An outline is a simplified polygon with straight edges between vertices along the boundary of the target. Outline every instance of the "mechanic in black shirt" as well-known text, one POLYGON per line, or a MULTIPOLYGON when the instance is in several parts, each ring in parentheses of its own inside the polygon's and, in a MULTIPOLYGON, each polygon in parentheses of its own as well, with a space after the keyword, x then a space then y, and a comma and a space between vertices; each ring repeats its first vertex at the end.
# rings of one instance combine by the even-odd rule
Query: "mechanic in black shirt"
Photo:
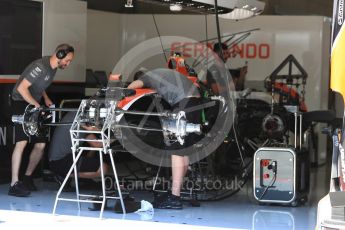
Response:
MULTIPOLYGON (((40 101, 43 97, 45 105, 49 107, 53 104, 51 100, 48 96, 45 90, 52 83, 58 68, 60 69, 64 69, 70 64, 74 57, 74 48, 67 44, 61 44, 56 49, 52 56, 46 56, 40 59, 34 61, 27 66, 17 82, 12 92, 12 99, 11 103, 13 115, 23 114, 27 105, 30 104, 40 108, 40 101)), ((46 137, 38 136, 31 136, 29 137, 25 134, 21 125, 15 125, 15 139, 16 143, 12 155, 12 177, 8 195, 17 196, 29 196, 31 191, 37 190, 37 188, 34 184, 31 176, 42 157, 47 139, 46 137), (29 163, 24 175, 23 182, 19 181, 19 170, 23 153, 30 138, 32 143, 35 143, 30 155, 29 163)))
MULTIPOLYGON (((174 70, 160 68, 162 69, 156 69, 148 72, 131 83, 128 87, 129 89, 146 88, 150 88, 156 90, 159 95, 161 95, 164 100, 169 103, 173 111, 179 111, 196 106, 200 104, 200 94, 197 87, 185 76, 174 70)), ((167 209, 181 209, 183 208, 180 195, 183 179, 187 172, 189 161, 188 153, 180 150, 193 145, 195 141, 195 134, 189 134, 186 138, 183 146, 176 142, 166 148, 174 151, 171 155, 172 167, 172 185, 171 192, 161 200, 153 203, 154 208, 167 209)), ((186 117, 187 121, 196 124, 200 123, 200 111, 197 110, 192 112, 186 113, 186 117)))
MULTIPOLYGON (((50 170, 55 173, 55 179, 60 185, 70 169, 73 163, 72 147, 72 143, 71 139, 70 132, 71 125, 65 125, 61 126, 57 126, 54 131, 53 135, 51 139, 48 154, 50 170)), ((82 155, 79 160, 77 164, 78 172, 78 177, 83 178, 91 179, 101 177, 101 170, 99 158, 95 151, 90 151, 87 153, 82 155)), ((98 139, 94 134, 90 133, 88 134, 84 133, 80 133, 78 138, 89 139, 91 140, 87 142, 89 147, 102 148, 102 142, 92 141, 93 140, 98 139)), ((76 115, 76 112, 67 112, 61 120, 62 123, 72 123, 76 115)), ((103 170, 104 174, 107 174, 109 170, 109 161, 107 155, 103 159, 103 170)), ((80 125, 83 129, 88 131, 99 130, 92 126, 80 125)))

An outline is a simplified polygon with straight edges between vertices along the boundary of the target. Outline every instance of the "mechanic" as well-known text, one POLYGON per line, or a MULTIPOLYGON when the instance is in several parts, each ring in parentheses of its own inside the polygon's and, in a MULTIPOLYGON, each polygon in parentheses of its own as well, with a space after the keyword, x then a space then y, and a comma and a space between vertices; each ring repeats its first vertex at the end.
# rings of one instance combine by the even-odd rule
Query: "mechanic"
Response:
MULTIPOLYGON (((43 96, 45 105, 49 107, 54 103, 51 100, 48 96, 45 90, 51 84, 58 69, 64 69, 69 66, 74 57, 74 48, 67 44, 60 44, 56 49, 52 56, 46 56, 40 59, 34 61, 27 66, 21 75, 12 92, 11 99, 12 97, 11 104, 13 115, 23 114, 28 104, 34 105, 36 108, 40 107, 40 102, 43 96)), ((12 156, 12 177, 8 195, 23 197, 30 195, 31 191, 37 190, 32 178, 32 174, 43 156, 45 146, 48 138, 44 136, 31 136, 29 137, 25 134, 21 125, 15 125, 15 145, 12 156), (23 178, 23 182, 19 181, 19 171, 23 153, 29 140, 34 144, 33 148, 30 154, 29 162, 23 178)))
MULTIPOLYGON (((230 58, 230 53, 228 49, 228 46, 224 43, 215 43, 213 47, 213 51, 215 54, 215 61, 210 67, 207 72, 206 80, 207 82, 207 87, 211 89, 213 94, 218 95, 227 90, 227 84, 225 84, 226 73, 222 73, 222 71, 220 71, 226 67, 220 65, 226 65, 227 60, 230 58)), ((229 74, 228 77, 230 77, 229 74)))
MULTIPOLYGON (((73 161, 71 136, 69 131, 72 125, 64 125, 62 126, 57 126, 55 129, 50 143, 48 155, 49 159, 49 163, 51 171, 55 173, 55 180, 61 185, 63 181, 71 167, 74 161, 73 161)), ((87 153, 82 155, 77 164, 78 172, 78 176, 81 178, 91 179, 101 177, 101 170, 98 153, 97 155, 95 151, 91 151, 87 153)), ((62 123, 72 123, 76 115, 76 112, 68 112, 61 120, 62 123)), ((109 170, 109 159, 103 156, 103 170, 104 174, 107 174, 109 170)), ((80 133, 80 138, 93 140, 97 138, 95 134, 80 133)), ((88 145, 92 147, 101 148, 103 146, 101 142, 91 141, 87 141, 88 145)), ((91 126, 81 125, 84 130, 92 131, 97 128, 91 126)))
MULTIPOLYGON (((197 88, 193 83, 193 82, 183 75, 174 70, 160 68, 148 72, 137 80, 133 81, 128 87, 129 89, 146 88, 150 88, 156 90, 159 95, 161 95, 164 100, 169 103, 173 111, 182 111, 200 104, 200 94, 197 88)), ((180 153, 183 151, 178 151, 174 152, 174 150, 183 150, 183 149, 193 145, 198 137, 196 134, 190 134, 186 137, 184 145, 180 145, 177 141, 166 148, 172 151, 171 157, 172 165, 172 185, 171 192, 169 192, 162 198, 153 202, 154 208, 165 209, 182 209, 183 207, 180 194, 184 177, 186 175, 189 163, 188 153, 180 153)), ((191 123, 200 124, 201 119, 200 116, 200 111, 197 110, 186 114, 187 121, 191 123)))

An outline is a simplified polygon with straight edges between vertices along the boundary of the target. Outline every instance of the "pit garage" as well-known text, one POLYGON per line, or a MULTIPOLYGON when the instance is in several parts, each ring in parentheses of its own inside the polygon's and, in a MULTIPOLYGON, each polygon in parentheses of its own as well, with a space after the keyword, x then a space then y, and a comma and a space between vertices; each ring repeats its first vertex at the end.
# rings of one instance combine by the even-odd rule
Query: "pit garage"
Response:
POLYGON ((342 68, 343 48, 343 5, 341 0, 330 1, 230 0, 188 0, 184 1, 162 0, 0 0, 0 150, 0 228, 7 229, 29 225, 39 229, 81 226, 85 228, 108 227, 207 229, 219 228, 240 229, 345 229, 345 221, 343 125, 343 72, 342 68))

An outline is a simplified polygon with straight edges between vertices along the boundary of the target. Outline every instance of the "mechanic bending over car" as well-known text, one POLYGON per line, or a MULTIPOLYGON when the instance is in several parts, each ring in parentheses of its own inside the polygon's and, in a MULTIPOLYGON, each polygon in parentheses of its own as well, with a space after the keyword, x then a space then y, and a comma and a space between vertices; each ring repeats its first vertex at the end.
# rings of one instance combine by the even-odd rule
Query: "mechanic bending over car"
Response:
MULTIPOLYGON (((136 80, 131 83, 128 87, 129 89, 148 88, 154 89, 165 101, 169 103, 173 111, 182 111, 188 108, 196 106, 200 104, 200 94, 196 86, 185 76, 174 70, 168 69, 160 68, 147 72, 136 80)), ((158 200, 153 201, 154 208, 165 209, 181 209, 183 208, 180 194, 184 177, 186 175, 189 163, 188 153, 181 151, 185 148, 192 146, 199 136, 193 133, 186 137, 184 145, 180 145, 178 141, 165 148, 171 152, 172 170, 172 186, 171 190, 158 200)), ((192 123, 199 124, 201 120, 201 114, 199 110, 186 113, 187 121, 192 123)))
MULTIPOLYGON (((23 114, 27 105, 31 104, 37 108, 40 107, 40 102, 43 96, 45 105, 49 107, 54 103, 51 100, 48 96, 45 90, 51 84, 58 69, 64 69, 69 66, 74 57, 74 48, 67 44, 60 44, 55 50, 54 54, 51 56, 46 56, 40 59, 34 61, 27 66, 21 75, 12 92, 11 100, 11 104, 13 115, 23 114)), ((47 136, 27 136, 23 130, 22 125, 17 124, 15 127, 15 139, 16 143, 12 155, 12 177, 8 195, 24 197, 30 195, 31 191, 38 190, 35 185, 31 176, 42 157, 47 140, 47 136), (19 171, 23 153, 29 140, 34 144, 34 146, 30 154, 29 162, 23 179, 23 184, 19 179, 19 171)))
MULTIPOLYGON (((55 180, 61 185, 68 172, 73 164, 72 145, 70 134, 71 125, 62 125, 55 128, 53 135, 50 142, 49 151, 48 155, 49 159, 50 170, 55 173, 55 180)), ((89 179, 101 177, 101 169, 98 155, 95 151, 91 151, 86 154, 82 155, 77 164, 79 177, 89 179)), ((75 117, 76 112, 68 112, 61 120, 62 123, 72 123, 75 117)), ((106 154, 103 158, 103 171, 106 175, 109 171, 109 160, 106 154)), ((80 133, 80 138, 91 139, 96 139, 97 137, 93 134, 80 133)), ((102 142, 88 141, 87 143, 92 147, 102 147, 102 142)), ((83 125, 82 128, 89 131, 95 130, 95 127, 87 126, 83 125)))

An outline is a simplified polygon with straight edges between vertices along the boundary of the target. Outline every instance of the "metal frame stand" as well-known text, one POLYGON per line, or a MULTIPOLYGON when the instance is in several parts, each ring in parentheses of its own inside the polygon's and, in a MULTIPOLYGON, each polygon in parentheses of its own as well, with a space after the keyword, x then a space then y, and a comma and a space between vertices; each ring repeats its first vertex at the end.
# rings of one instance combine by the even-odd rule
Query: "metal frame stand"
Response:
POLYGON ((81 202, 88 203, 102 203, 99 217, 102 218, 106 202, 106 199, 116 199, 120 200, 122 209, 124 214, 126 213, 121 190, 113 157, 112 151, 110 147, 111 139, 111 127, 115 119, 115 115, 116 101, 107 101, 108 105, 107 110, 103 112, 104 122, 101 129, 93 131, 83 130, 82 128, 84 115, 90 112, 86 110, 88 104, 88 100, 82 100, 77 113, 70 130, 72 145, 73 163, 57 193, 53 210, 53 214, 55 214, 58 201, 66 201, 77 202, 79 211, 81 208, 81 202), (102 196, 99 196, 87 194, 81 194, 79 191, 78 180, 77 163, 84 151, 88 151, 91 150, 98 151, 100 163, 102 188, 102 196), (116 184, 116 188, 118 192, 118 196, 107 196, 105 186, 105 181, 103 167, 103 154, 109 154, 116 184), (76 193, 76 198, 66 198, 60 197, 64 187, 74 170, 74 174, 76 193), (103 147, 79 147, 81 143, 90 141, 95 142, 101 142, 103 147), (80 138, 80 134, 95 134, 99 138, 93 139, 80 138), (87 198, 102 198, 102 200, 91 200, 87 198))

